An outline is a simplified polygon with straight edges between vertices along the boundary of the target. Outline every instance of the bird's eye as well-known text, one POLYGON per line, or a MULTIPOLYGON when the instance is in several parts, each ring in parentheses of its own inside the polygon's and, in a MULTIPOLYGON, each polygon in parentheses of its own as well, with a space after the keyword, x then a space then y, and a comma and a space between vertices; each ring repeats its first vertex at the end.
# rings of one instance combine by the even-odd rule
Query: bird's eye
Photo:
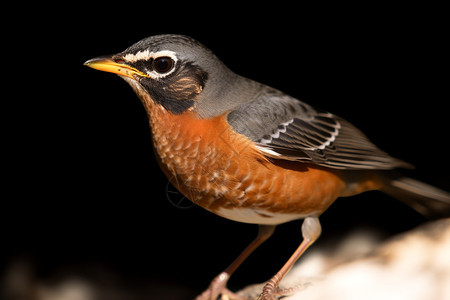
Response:
POLYGON ((157 57, 153 62, 153 66, 155 71, 162 74, 169 72, 173 68, 174 64, 174 62, 172 58, 168 57, 157 57))

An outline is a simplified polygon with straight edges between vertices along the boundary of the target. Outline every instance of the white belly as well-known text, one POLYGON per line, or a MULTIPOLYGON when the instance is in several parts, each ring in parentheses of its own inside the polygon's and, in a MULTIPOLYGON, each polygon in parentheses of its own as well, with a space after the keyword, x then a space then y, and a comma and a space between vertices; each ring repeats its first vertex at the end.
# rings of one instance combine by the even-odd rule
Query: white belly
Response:
POLYGON ((301 214, 285 214, 269 212, 262 210, 253 209, 249 208, 241 208, 229 209, 221 208, 214 213, 222 217, 232 220, 245 223, 259 224, 264 225, 276 225, 299 219, 303 219, 309 216, 315 215, 313 212, 307 215, 301 214))

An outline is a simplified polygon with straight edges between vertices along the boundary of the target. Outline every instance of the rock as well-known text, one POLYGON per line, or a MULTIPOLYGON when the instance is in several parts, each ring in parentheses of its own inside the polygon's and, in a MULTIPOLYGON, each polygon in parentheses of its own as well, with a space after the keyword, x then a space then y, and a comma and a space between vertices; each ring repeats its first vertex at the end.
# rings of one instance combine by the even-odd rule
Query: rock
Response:
MULTIPOLYGON (((317 299, 338 300, 385 299, 406 300, 441 300, 450 299, 450 219, 442 219, 422 225, 415 229, 392 238, 382 243, 366 232, 361 232, 354 234, 331 251, 312 248, 310 253, 299 261, 282 282, 282 288, 296 288, 293 294, 282 299, 289 300, 313 300, 317 299)), ((262 288, 263 284, 250 286, 244 289, 240 293, 247 296, 251 299, 256 299, 262 288)))

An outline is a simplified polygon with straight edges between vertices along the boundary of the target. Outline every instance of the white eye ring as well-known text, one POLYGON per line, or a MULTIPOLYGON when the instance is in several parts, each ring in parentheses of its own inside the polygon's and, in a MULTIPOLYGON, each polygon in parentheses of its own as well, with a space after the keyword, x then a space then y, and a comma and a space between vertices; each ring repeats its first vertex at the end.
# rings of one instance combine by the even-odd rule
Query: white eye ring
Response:
POLYGON ((164 50, 165 51, 160 51, 155 53, 151 53, 149 59, 152 58, 153 60, 152 65, 153 69, 151 71, 147 71, 147 73, 151 78, 156 79, 160 79, 165 77, 171 74, 175 71, 177 62, 178 60, 175 54, 175 52, 164 50), (161 59, 167 59, 169 64, 167 70, 163 69, 162 67, 159 71, 157 65, 159 61, 163 60, 161 59))
POLYGON ((172 58, 163 56, 161 57, 155 58, 152 63, 153 65, 153 70, 159 73, 160 74, 165 74, 169 72, 175 67, 175 63, 172 58))
POLYGON ((171 69, 166 72, 159 72, 155 69, 146 72, 150 77, 154 79, 158 79, 163 78, 171 74, 175 69, 178 59, 175 52, 168 50, 164 50, 156 52, 152 52, 148 50, 140 51, 134 54, 130 53, 124 56, 124 60, 131 63, 139 61, 148 61, 152 59, 154 61, 158 59, 163 57, 171 59, 173 63, 171 69))

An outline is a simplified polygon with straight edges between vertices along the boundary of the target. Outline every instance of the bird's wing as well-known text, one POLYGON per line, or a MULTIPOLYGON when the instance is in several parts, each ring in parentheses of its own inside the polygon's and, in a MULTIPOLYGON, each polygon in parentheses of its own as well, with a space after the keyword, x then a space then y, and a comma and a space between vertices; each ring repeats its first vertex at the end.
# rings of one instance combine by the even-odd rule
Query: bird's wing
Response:
POLYGON ((318 110, 298 100, 288 96, 278 91, 267 88, 267 90, 254 100, 242 105, 228 114, 227 119, 234 130, 246 136, 256 143, 257 147, 267 156, 278 159, 305 162, 338 169, 392 169, 398 167, 412 167, 407 163, 392 157, 378 148, 358 129, 343 119, 328 112, 318 110))

